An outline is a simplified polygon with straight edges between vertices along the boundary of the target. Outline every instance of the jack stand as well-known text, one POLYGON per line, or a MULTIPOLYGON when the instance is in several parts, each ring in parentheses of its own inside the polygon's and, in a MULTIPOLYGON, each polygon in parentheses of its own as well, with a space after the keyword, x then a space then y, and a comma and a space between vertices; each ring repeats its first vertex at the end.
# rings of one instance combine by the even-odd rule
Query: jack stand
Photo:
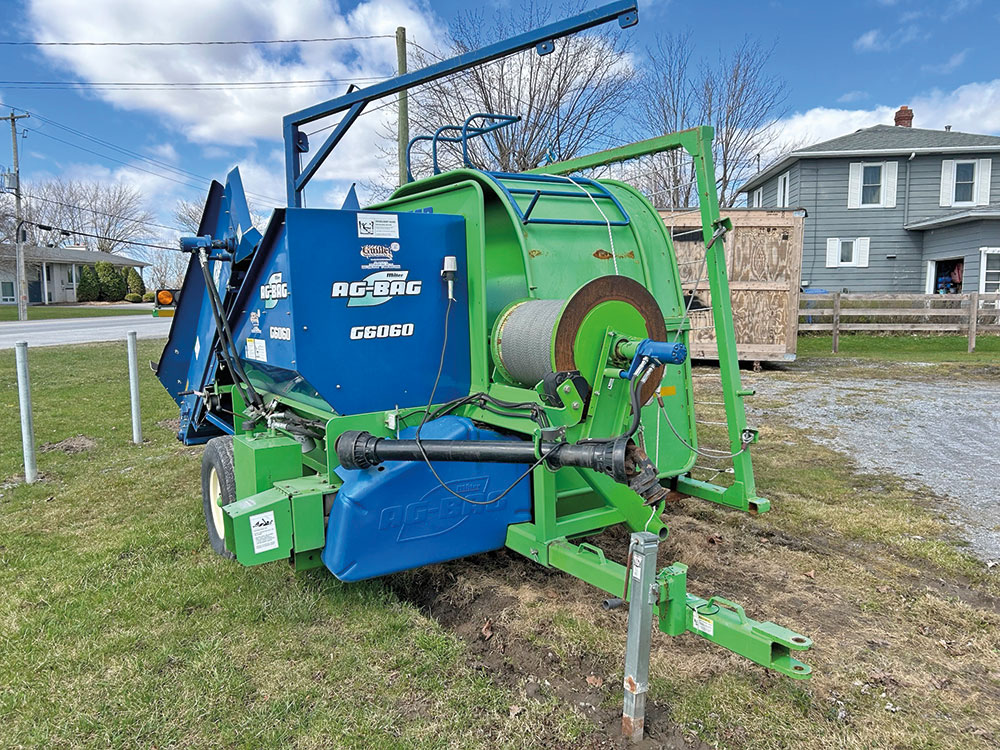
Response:
POLYGON ((631 534, 630 565, 626 572, 626 582, 630 589, 626 597, 630 601, 624 679, 624 706, 622 722, 622 734, 635 742, 642 741, 644 733, 645 699, 648 688, 651 635, 653 612, 658 595, 658 589, 656 565, 659 539, 657 535, 645 531, 631 534))

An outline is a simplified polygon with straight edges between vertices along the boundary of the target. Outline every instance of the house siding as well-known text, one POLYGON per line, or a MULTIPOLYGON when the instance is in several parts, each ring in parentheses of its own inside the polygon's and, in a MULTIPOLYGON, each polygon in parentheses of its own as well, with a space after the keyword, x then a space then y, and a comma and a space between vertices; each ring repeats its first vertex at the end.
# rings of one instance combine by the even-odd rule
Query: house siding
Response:
MULTIPOLYGON (((790 206, 804 208, 808 214, 805 225, 802 266, 802 285, 811 288, 865 293, 884 292, 925 292, 926 261, 959 256, 966 258, 965 289, 970 292, 978 282, 979 247, 1000 244, 1000 222, 975 222, 979 227, 963 232, 947 231, 964 225, 937 230, 937 236, 930 236, 932 231, 905 230, 904 225, 955 213, 961 208, 939 206, 942 159, 992 158, 990 202, 995 202, 1000 194, 1000 154, 969 154, 930 155, 913 157, 888 157, 802 158, 789 168, 790 206), (850 164, 858 161, 897 161, 896 207, 847 208, 850 164), (867 268, 848 267, 826 268, 826 240, 832 237, 844 239, 870 238, 869 264, 867 268)), ((776 175, 763 184, 764 207, 774 207, 777 195, 776 175)))

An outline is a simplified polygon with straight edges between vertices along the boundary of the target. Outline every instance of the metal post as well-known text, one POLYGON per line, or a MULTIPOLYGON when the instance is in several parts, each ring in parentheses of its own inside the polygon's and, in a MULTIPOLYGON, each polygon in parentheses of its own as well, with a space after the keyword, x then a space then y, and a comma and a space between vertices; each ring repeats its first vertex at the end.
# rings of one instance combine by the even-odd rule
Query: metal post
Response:
POLYGON ((136 331, 128 331, 127 336, 128 360, 131 406, 133 444, 141 445, 142 441, 138 372, 137 351, 137 336, 136 331))
POLYGON ((16 289, 18 316, 18 320, 27 320, 28 289, 27 285, 24 252, 22 217, 22 208, 20 184, 18 147, 16 120, 26 118, 30 114, 15 115, 13 109, 9 116, 2 118, 10 121, 12 137, 12 160, 14 180, 15 210, 15 244, 16 266, 16 289))
POLYGON ((16 363, 23 452, 25 482, 29 484, 34 483, 37 478, 37 468, 36 464, 29 376, 27 353, 27 342, 22 341, 15 344, 16 363))
POLYGON ((645 699, 648 688, 651 634, 654 604, 657 595, 656 566, 659 537, 655 534, 643 531, 631 534, 629 580, 630 596, 624 684, 624 706, 622 722, 622 734, 635 742, 641 741, 644 733, 645 699))
MULTIPOLYGON (((399 185, 401 186, 407 183, 407 176, 406 153, 409 140, 408 115, 408 100, 407 89, 402 89, 399 94, 398 109, 398 155, 399 185)), ((397 27, 396 32, 397 75, 402 75, 407 72, 406 27, 397 27)))
POLYGON ((838 353, 839 349, 841 298, 841 292, 835 292, 834 295, 832 311, 832 353, 838 353))
POLYGON ((974 352, 976 344, 979 310, 979 292, 972 292, 969 296, 968 344, 968 353, 974 352))

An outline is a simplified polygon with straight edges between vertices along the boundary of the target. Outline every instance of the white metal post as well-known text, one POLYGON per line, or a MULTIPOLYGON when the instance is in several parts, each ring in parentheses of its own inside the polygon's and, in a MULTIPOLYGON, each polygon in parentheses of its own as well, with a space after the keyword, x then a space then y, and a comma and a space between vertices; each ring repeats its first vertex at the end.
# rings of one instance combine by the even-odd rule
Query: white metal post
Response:
POLYGON ((630 559, 631 563, 627 571, 629 590, 629 612, 624 684, 624 706, 622 722, 622 734, 635 742, 642 741, 644 732, 645 699, 648 688, 650 649, 653 608, 656 597, 656 569, 659 538, 656 534, 644 531, 631 534, 630 559))
POLYGON ((15 344, 15 350, 21 425, 25 482, 29 484, 35 482, 37 478, 37 472, 33 428, 33 422, 27 352, 27 342, 22 341, 15 344))
POLYGON ((137 352, 137 336, 136 331, 127 331, 127 342, 129 375, 133 444, 141 445, 142 439, 138 371, 137 352))

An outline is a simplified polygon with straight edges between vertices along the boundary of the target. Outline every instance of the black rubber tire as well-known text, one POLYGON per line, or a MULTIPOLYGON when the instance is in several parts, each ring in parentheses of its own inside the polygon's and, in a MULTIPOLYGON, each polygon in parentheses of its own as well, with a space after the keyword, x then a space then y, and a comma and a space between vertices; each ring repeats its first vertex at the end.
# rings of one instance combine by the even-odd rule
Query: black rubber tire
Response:
POLYGON ((219 555, 227 559, 235 559, 234 555, 226 548, 223 536, 217 532, 213 518, 211 491, 211 475, 213 467, 217 474, 224 506, 234 502, 236 497, 233 450, 233 439, 229 436, 212 438, 206 445, 203 455, 201 475, 203 502, 203 509, 207 531, 212 548, 219 555))

